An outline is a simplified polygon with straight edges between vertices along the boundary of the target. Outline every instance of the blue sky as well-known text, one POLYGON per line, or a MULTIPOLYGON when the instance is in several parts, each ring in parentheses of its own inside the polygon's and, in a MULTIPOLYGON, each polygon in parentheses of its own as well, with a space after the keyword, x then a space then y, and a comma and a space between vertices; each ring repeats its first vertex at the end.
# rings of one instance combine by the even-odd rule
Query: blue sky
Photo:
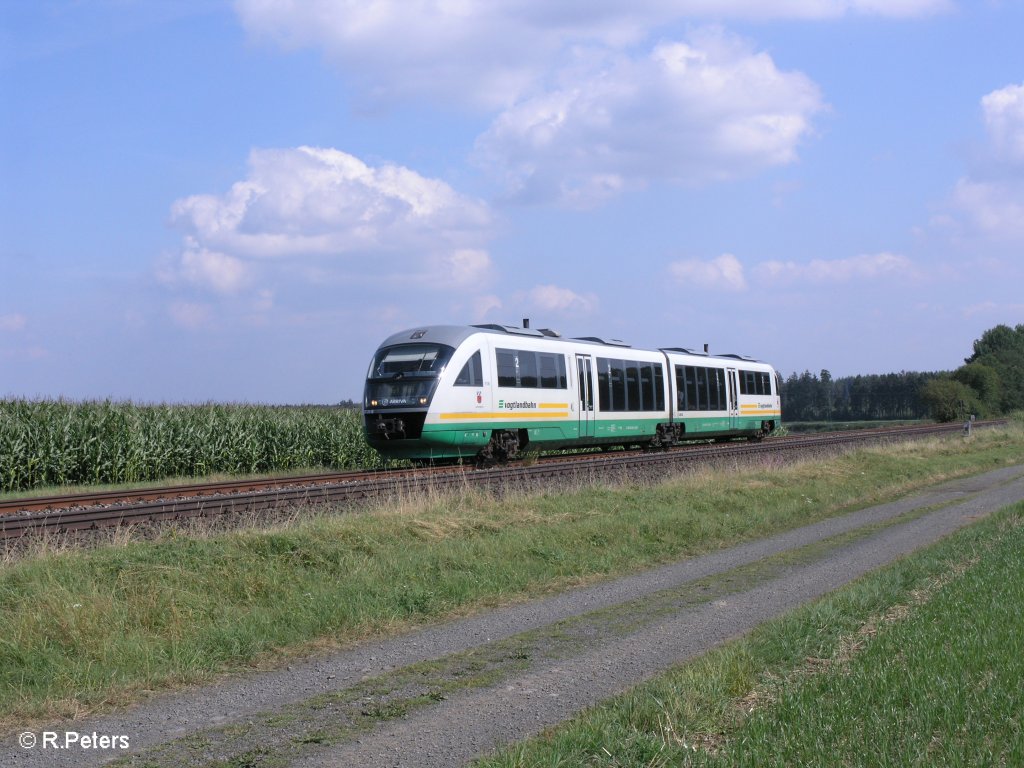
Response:
POLYGON ((985 329, 1024 318, 1024 2, 942 0, 648 0, 551 3, 547 0, 239 0, 235 3, 98 0, 75 2, 0 0, 0 395, 164 401, 334 402, 359 396, 367 362, 378 341, 401 328, 434 323, 519 322, 523 317, 573 336, 610 335, 640 346, 700 346, 764 358, 784 373, 828 368, 834 376, 956 368, 985 329))

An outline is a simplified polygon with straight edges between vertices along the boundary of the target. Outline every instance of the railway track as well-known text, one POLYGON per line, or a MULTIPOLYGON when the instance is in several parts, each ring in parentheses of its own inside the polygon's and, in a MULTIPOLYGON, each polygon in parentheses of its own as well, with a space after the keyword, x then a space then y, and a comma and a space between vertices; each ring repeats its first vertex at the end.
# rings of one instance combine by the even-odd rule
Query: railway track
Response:
MULTIPOLYGON (((70 533, 123 525, 135 525, 212 518, 241 513, 256 514, 292 506, 321 504, 348 505, 389 497, 401 498, 420 493, 470 487, 499 493, 512 488, 533 488, 574 479, 599 479, 610 475, 655 477, 684 465, 725 460, 743 461, 758 456, 841 449, 871 442, 905 440, 939 434, 960 432, 961 426, 946 424, 789 436, 762 441, 687 445, 660 452, 635 451, 548 457, 535 463, 479 470, 457 466, 423 469, 333 473, 282 478, 224 482, 124 491, 28 498, 0 502, 0 539, 13 539, 40 533, 70 533)), ((978 427, 998 425, 1003 421, 977 422, 978 427)))

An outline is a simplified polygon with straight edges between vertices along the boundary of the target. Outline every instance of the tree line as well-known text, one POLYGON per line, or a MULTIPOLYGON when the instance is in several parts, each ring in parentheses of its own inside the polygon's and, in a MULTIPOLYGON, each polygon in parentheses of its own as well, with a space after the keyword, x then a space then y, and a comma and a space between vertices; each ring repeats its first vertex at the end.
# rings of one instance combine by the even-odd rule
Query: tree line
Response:
POLYGON ((941 422, 967 418, 971 413, 983 419, 1024 409, 1024 323, 1013 328, 1002 324, 986 331, 973 343, 973 353, 955 371, 935 372, 906 372, 833 378, 829 371, 794 373, 782 382, 783 415, 787 421, 840 421, 933 418, 941 422))

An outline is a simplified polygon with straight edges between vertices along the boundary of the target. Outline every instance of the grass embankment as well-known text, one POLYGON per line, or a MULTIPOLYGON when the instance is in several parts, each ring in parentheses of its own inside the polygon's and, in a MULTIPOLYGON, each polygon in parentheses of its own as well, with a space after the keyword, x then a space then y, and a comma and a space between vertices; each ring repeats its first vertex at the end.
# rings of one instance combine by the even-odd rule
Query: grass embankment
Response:
POLYGON ((379 456, 365 443, 360 412, 342 408, 204 404, 200 405, 141 405, 125 402, 0 399, 0 492, 19 492, 36 488, 105 484, 127 484, 178 477, 204 477, 214 473, 252 474, 324 467, 339 469, 371 468, 383 465, 379 456))
POLYGON ((957 438, 858 452, 844 457, 783 468, 685 476, 655 487, 585 488, 570 492, 494 500, 473 494, 448 496, 395 508, 297 523, 274 530, 199 536, 168 534, 158 541, 129 541, 88 551, 43 551, 6 562, 0 571, 0 721, 14 727, 30 720, 74 715, 136 699, 147 692, 195 682, 287 653, 345 644, 374 633, 392 631, 420 621, 546 592, 760 537, 903 494, 911 488, 1024 460, 1024 433, 1017 427, 1009 430, 986 430, 967 441, 957 438))
POLYGON ((663 766, 997 766, 1024 765, 1024 638, 1020 630, 1020 607, 1024 602, 1024 504, 1020 504, 804 608, 762 626, 743 639, 713 651, 587 713, 540 738, 513 747, 475 764, 481 768, 525 766, 656 768, 663 766))

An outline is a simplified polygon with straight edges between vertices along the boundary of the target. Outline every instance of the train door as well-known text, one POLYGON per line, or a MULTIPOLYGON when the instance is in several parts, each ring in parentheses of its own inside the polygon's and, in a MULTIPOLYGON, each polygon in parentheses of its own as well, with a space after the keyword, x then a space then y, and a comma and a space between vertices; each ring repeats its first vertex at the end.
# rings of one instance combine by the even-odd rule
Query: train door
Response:
POLYGON ((738 379, 736 370, 731 368, 727 370, 728 409, 729 413, 729 425, 730 429, 737 429, 739 425, 738 379))
POLYGON ((590 355, 576 354, 576 360, 579 386, 578 393, 579 438, 595 436, 594 411, 594 395, 592 369, 592 359, 590 355))

